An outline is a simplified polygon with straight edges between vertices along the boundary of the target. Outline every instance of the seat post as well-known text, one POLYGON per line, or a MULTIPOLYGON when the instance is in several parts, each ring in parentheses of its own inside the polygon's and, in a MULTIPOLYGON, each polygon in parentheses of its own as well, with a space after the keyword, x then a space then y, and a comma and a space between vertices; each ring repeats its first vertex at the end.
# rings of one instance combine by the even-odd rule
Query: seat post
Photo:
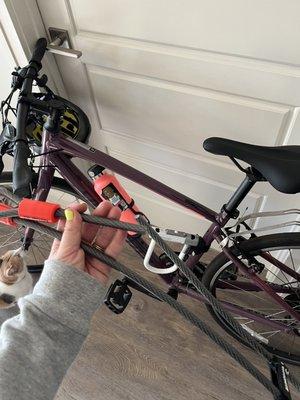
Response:
POLYGON ((247 195, 254 185, 258 180, 251 170, 249 170, 249 172, 234 193, 227 203, 223 206, 224 211, 228 213, 229 214, 233 214, 237 208, 243 200, 247 195))

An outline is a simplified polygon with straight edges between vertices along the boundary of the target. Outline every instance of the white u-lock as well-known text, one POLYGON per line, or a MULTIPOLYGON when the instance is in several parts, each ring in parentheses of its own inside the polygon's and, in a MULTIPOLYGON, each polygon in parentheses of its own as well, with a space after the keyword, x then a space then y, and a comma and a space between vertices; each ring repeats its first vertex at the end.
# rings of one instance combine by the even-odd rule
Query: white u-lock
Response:
MULTIPOLYGON (((149 261, 154 250, 156 244, 155 240, 152 239, 150 243, 146 254, 144 260, 144 264, 145 268, 151 272, 158 274, 167 274, 175 272, 178 268, 178 267, 175 263, 173 266, 166 268, 158 268, 151 266, 149 261)), ((184 257, 189 246, 185 244, 182 249, 179 255, 180 260, 181 259, 182 261, 184 257)))

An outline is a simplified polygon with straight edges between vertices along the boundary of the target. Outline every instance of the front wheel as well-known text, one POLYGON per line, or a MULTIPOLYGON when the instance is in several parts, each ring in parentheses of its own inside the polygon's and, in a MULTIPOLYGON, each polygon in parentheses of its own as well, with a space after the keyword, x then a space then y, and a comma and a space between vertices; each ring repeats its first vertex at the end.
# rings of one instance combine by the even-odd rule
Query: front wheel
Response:
MULTIPOLYGON (((249 278, 239 272, 232 262, 227 259, 224 253, 220 253, 208 266, 203 277, 203 283, 212 294, 221 301, 226 301, 243 309, 260 314, 263 318, 278 322, 294 329, 288 333, 273 327, 268 324, 231 312, 232 317, 250 334, 271 352, 284 361, 300 366, 300 323, 286 311, 265 292, 258 290, 245 289, 245 284, 242 289, 240 283, 250 283, 249 278)), ((286 233, 284 234, 275 234, 246 240, 239 244, 239 249, 232 247, 232 252, 250 268, 255 269, 260 278, 269 284, 276 284, 278 294, 291 306, 300 313, 300 281, 291 276, 288 272, 282 272, 271 262, 266 260, 262 255, 269 255, 282 262, 292 271, 300 272, 300 233, 286 233)), ((211 306, 207 305, 208 310, 221 327, 243 344, 247 344, 236 332, 211 306)))
MULTIPOLYGON (((32 244, 31 244, 26 257, 28 269, 31 272, 40 272, 43 266, 45 259, 47 259, 51 249, 52 241, 47 235, 35 232, 32 244)), ((80 202, 84 201, 80 197, 62 178, 54 177, 48 197, 48 201, 57 203, 64 207, 74 202, 80 202)), ((21 247, 25 228, 20 226, 18 227, 13 227, 1 224, 0 225, 0 256, 8 251, 21 247)), ((0 177, 0 202, 15 207, 17 204, 14 199, 9 197, 5 189, 12 191, 12 172, 3 172, 0 177)))

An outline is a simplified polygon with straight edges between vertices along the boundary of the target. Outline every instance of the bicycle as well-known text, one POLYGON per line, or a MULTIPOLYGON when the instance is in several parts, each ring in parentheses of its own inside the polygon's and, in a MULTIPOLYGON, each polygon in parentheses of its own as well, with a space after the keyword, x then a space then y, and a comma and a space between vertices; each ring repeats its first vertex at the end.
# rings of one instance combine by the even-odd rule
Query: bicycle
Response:
MULTIPOLYGON (((115 192, 108 191, 100 196, 94 189, 93 178, 97 178, 106 168, 192 211, 211 222, 211 226, 203 236, 154 227, 155 232, 163 239, 183 244, 178 258, 195 274, 229 314, 262 346, 283 361, 300 365, 300 315, 298 311, 300 306, 300 275, 294 254, 300 246, 300 233, 277 233, 259 237, 243 219, 238 220, 235 228, 228 226, 229 221, 239 217, 238 207, 257 181, 267 181, 277 190, 290 194, 300 192, 300 179, 292 173, 300 167, 297 157, 300 153, 300 146, 285 146, 273 148, 252 145, 219 138, 209 138, 204 143, 204 148, 212 153, 229 157, 246 176, 230 199, 225 203, 220 212, 216 212, 132 167, 84 143, 90 132, 89 122, 84 112, 70 102, 55 95, 47 86, 47 77, 39 74, 47 44, 46 39, 39 39, 28 66, 13 72, 12 92, 2 104, 3 131, 0 137, 1 156, 8 154, 14 156, 13 172, 2 172, 0 179, 0 199, 3 203, 16 206, 17 202, 14 197, 8 195, 7 188, 12 188, 15 195, 45 201, 50 197, 62 202, 64 194, 85 202, 92 208, 96 206, 105 198, 116 202, 115 192), (221 252, 208 266, 202 263, 201 258, 210 248, 214 240, 221 245, 221 252), (90 178, 73 164, 72 157, 79 157, 96 165, 90 170, 90 178), (20 91, 16 110, 11 105, 12 95, 18 90, 20 91), (16 130, 8 118, 10 111, 16 115, 16 130), (41 88, 41 93, 32 93, 33 82, 41 88), (287 258, 283 260, 276 255, 278 251, 283 251, 287 258), (237 159, 249 164, 249 168, 242 168, 237 159), (246 234, 240 232, 241 227, 245 228, 246 234), (38 166, 34 164, 35 159, 40 161, 38 166), (62 178, 54 175, 57 170, 62 178)), ((164 252, 158 254, 154 250, 155 240, 148 244, 139 232, 129 232, 127 242, 144 260, 145 266, 153 272, 160 274, 168 289, 168 294, 175 299, 180 295, 186 295, 205 303, 210 313, 222 328, 244 344, 249 344, 225 318, 198 292, 196 287, 180 271, 177 264, 164 252)), ((31 254, 32 264, 28 266, 31 272, 40 271, 43 262, 47 255, 49 244, 42 234, 32 228, 18 228, 7 234, 8 227, 0 229, 1 248, 8 248, 19 243, 31 254)), ((124 211, 128 210, 137 216, 143 216, 131 198, 127 199, 121 188, 118 194, 123 202, 116 203, 124 211)), ((128 278, 124 284, 151 295, 148 291, 128 278)))

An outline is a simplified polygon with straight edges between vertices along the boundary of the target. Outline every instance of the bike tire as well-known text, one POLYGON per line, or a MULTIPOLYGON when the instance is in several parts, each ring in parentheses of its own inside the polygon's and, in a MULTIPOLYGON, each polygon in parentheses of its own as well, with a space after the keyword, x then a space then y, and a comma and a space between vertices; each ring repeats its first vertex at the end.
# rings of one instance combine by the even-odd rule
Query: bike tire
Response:
MULTIPOLYGON (((241 256, 241 253, 253 256, 258 256, 260 251, 268 251, 268 252, 292 248, 293 249, 300 249, 300 233, 279 233, 255 238, 243 241, 239 245, 240 250, 233 246, 230 250, 237 256, 241 256)), ((222 251, 214 258, 208 266, 203 276, 202 282, 211 293, 217 298, 216 291, 216 284, 217 280, 221 275, 227 268, 232 267, 232 263, 228 259, 222 251)), ((283 351, 267 344, 262 343, 261 341, 257 339, 266 349, 285 362, 296 365, 300 365, 300 355, 293 354, 289 352, 283 351)), ((206 304, 207 309, 215 321, 229 334, 240 342, 247 346, 247 344, 236 332, 211 306, 206 304)))

